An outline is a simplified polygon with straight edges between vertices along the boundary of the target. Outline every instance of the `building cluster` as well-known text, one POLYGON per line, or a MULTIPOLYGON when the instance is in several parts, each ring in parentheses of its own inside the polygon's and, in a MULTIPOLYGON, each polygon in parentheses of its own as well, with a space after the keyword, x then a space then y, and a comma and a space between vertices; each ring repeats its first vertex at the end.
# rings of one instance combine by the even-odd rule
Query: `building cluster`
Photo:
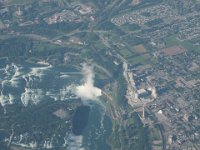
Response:
POLYGON ((142 35, 142 37, 148 38, 157 39, 157 40, 162 39, 174 34, 175 33, 177 33, 178 39, 182 41, 185 40, 191 40, 199 37, 199 27, 200 19, 199 15, 195 13, 192 13, 184 16, 175 17, 175 21, 173 17, 171 21, 167 19, 166 23, 161 23, 157 25, 156 24, 156 28, 144 31, 144 32, 142 35))
POLYGON ((199 129, 199 119, 200 115, 198 110, 199 96, 200 81, 198 78, 200 67, 199 56, 195 55, 191 52, 187 51, 188 52, 177 53, 177 55, 160 55, 158 59, 160 59, 158 68, 153 71, 152 77, 150 77, 151 83, 156 86, 158 97, 149 107, 150 111, 155 113, 158 120, 164 127, 165 135, 168 140, 167 147, 169 149, 181 149, 198 148, 200 144, 198 140, 200 135, 199 129))
POLYGON ((69 22, 77 20, 81 19, 80 18, 80 17, 72 11, 66 10, 61 11, 63 12, 57 13, 56 13, 50 17, 43 19, 49 24, 53 24, 61 22, 69 22))
POLYGON ((46 17, 44 20, 49 24, 53 24, 63 22, 80 22, 82 21, 82 17, 86 15, 89 15, 90 17, 90 19, 94 19, 93 16, 91 16, 95 11, 95 10, 92 6, 80 4, 81 5, 75 5, 73 8, 73 10, 62 10, 62 12, 57 12, 51 16, 50 17, 46 17))
POLYGON ((171 10, 169 6, 165 5, 156 5, 158 6, 153 6, 149 8, 136 11, 137 12, 133 12, 121 15, 117 17, 112 18, 111 21, 113 23, 118 26, 119 26, 123 25, 127 23, 131 24, 135 23, 134 24, 142 25, 148 22, 159 18, 163 18, 167 19, 178 16, 177 15, 177 14, 171 10))
MULTIPOLYGON (((125 73, 128 85, 127 86, 127 98, 130 105, 132 106, 142 119, 143 123, 149 126, 153 126, 156 124, 161 124, 164 128, 163 136, 165 137, 166 141, 166 149, 175 149, 179 150, 186 149, 196 149, 200 146, 199 137, 200 139, 199 123, 200 125, 199 117, 200 119, 199 108, 200 93, 199 95, 200 83, 199 77, 200 71, 200 56, 178 45, 166 49, 160 50, 158 56, 154 56, 158 63, 154 66, 150 65, 129 65, 125 63, 124 68, 125 73), (150 117, 153 115, 156 119, 156 121, 150 117)), ((122 62, 126 62, 126 60, 121 58, 122 62)))
POLYGON ((155 87, 149 82, 147 78, 151 73, 151 68, 148 68, 151 66, 142 66, 138 67, 140 66, 136 67, 135 67, 132 69, 129 68, 127 71, 127 79, 128 83, 127 90, 127 98, 130 105, 134 107, 136 105, 143 105, 147 103, 151 102, 155 99, 157 98, 157 93, 155 87))
POLYGON ((199 13, 195 11, 197 10, 193 7, 190 9, 194 8, 189 13, 182 15, 171 6, 162 4, 160 5, 153 6, 145 9, 140 10, 136 10, 132 12, 121 14, 118 16, 113 17, 111 20, 112 23, 118 26, 121 26, 125 24, 129 24, 131 27, 131 24, 136 24, 140 26, 143 30, 142 34, 141 32, 141 37, 145 38, 156 39, 162 39, 167 37, 175 33, 177 33, 178 38, 181 40, 190 40, 198 38, 200 35, 199 22, 200 24, 199 13), (153 28, 147 24, 154 21, 153 28))

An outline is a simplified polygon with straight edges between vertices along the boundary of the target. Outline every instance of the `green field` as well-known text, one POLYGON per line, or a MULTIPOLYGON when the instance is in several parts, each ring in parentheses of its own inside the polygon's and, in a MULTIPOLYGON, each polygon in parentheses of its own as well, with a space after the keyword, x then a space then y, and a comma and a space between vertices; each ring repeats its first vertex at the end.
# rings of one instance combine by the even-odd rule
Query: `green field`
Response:
POLYGON ((135 57, 129 58, 128 61, 131 65, 140 64, 138 63, 145 64, 147 60, 148 59, 142 56, 137 56, 135 57))
POLYGON ((57 48, 61 46, 56 45, 43 42, 40 43, 38 43, 33 46, 33 50, 36 51, 38 51, 39 52, 52 50, 57 48))
POLYGON ((122 55, 124 55, 122 56, 126 58, 132 56, 134 54, 132 52, 127 49, 122 49, 118 52, 122 55))
POLYGON ((155 128, 153 128, 150 130, 150 134, 152 138, 152 140, 162 140, 162 138, 161 134, 159 130, 155 128))
POLYGON ((200 54, 200 48, 192 44, 191 42, 187 41, 182 41, 176 38, 178 37, 176 35, 172 35, 174 36, 171 36, 165 39, 166 45, 167 48, 173 46, 177 45, 181 45, 182 46, 188 50, 195 51, 195 52, 199 52, 200 54))

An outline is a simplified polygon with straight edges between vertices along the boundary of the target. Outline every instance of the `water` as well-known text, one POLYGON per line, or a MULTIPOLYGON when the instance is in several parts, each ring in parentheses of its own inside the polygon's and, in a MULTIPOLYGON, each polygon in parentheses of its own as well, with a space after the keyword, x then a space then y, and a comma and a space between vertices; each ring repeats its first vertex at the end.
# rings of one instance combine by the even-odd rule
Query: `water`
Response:
POLYGON ((72 132, 76 135, 81 135, 88 122, 89 115, 90 109, 90 107, 88 106, 82 106, 78 107, 73 118, 73 122, 72 120, 73 125, 72 132))
POLYGON ((84 149, 89 150, 109 150, 111 149, 109 145, 107 144, 107 140, 112 131, 112 123, 109 117, 105 115, 105 109, 100 105, 94 102, 95 103, 90 104, 90 106, 82 106, 78 108, 77 109, 73 119, 73 133, 76 135, 83 135, 83 145, 84 149))

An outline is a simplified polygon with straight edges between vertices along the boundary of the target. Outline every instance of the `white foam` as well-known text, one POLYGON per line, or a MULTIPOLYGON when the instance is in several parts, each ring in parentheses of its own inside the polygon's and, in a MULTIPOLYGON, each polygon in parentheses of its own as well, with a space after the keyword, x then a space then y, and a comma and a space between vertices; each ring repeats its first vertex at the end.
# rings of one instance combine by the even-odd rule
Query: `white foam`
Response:
POLYGON ((44 93, 41 89, 35 89, 25 88, 25 92, 21 94, 21 100, 24 106, 28 106, 28 104, 35 104, 35 105, 39 103, 44 97, 45 94, 44 93))
POLYGON ((78 97, 74 95, 71 94, 73 94, 74 86, 75 85, 69 85, 71 86, 66 86, 62 88, 57 90, 49 91, 46 92, 46 96, 48 96, 56 101, 60 100, 65 101, 63 100, 73 99, 77 99, 78 97))
POLYGON ((79 97, 84 100, 95 100, 100 96, 102 95, 101 91, 102 90, 94 86, 94 79, 93 66, 88 66, 87 64, 83 64, 83 68, 82 70, 84 77, 84 82, 83 84, 76 87, 75 90, 75 94, 79 97))
POLYGON ((60 75, 60 78, 68 78, 70 76, 68 75, 60 75))
POLYGON ((3 74, 5 74, 5 76, 3 80, 3 81, 7 82, 7 84, 11 85, 13 87, 18 87, 19 85, 19 81, 18 81, 21 74, 21 68, 16 65, 13 63, 10 65, 6 65, 6 66, 3 70, 3 74))
POLYGON ((72 150, 84 150, 83 146, 82 148, 83 144, 83 136, 76 136, 72 134, 70 134, 69 137, 69 141, 68 142, 69 148, 67 149, 72 150))
POLYGON ((11 94, 5 95, 4 96, 2 92, 0 95, 0 103, 3 107, 4 106, 8 104, 14 104, 15 100, 15 99, 14 95, 11 94))
POLYGON ((7 96, 1 94, 0 97, 0 102, 3 107, 7 104, 8 104, 8 101, 7 96))
POLYGON ((15 100, 15 99, 14 95, 10 94, 8 96, 9 100, 8 98, 9 104, 14 104, 15 100))
POLYGON ((31 72, 29 73, 30 75, 39 76, 40 77, 44 75, 44 71, 48 70, 49 69, 53 67, 51 66, 47 66, 43 67, 35 67, 31 68, 31 72))
POLYGON ((53 147, 51 141, 49 141, 45 140, 45 142, 43 146, 44 148, 48 149, 52 149, 53 147))
POLYGON ((102 90, 98 88, 93 86, 93 85, 86 83, 85 84, 78 86, 77 85, 76 91, 76 95, 84 100, 96 100, 97 98, 98 97, 102 95, 101 91, 102 90))

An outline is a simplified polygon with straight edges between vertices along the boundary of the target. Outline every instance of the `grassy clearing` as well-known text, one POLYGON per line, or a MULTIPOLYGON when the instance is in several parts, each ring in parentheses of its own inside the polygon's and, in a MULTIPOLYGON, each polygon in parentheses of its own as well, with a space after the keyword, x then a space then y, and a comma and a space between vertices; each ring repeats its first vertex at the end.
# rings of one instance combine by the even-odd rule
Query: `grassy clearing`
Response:
POLYGON ((99 40, 97 41, 93 44, 96 49, 98 50, 107 49, 106 45, 103 44, 102 41, 99 40))
POLYGON ((38 43, 34 45, 33 50, 36 51, 40 52, 48 50, 56 49, 56 48, 60 47, 60 46, 47 43, 40 42, 42 43, 38 43))
POLYGON ((138 56, 130 58, 129 57, 128 61, 131 65, 140 64, 138 63, 145 64, 146 63, 146 59, 142 56, 138 56))
POLYGON ((137 53, 141 53, 139 54, 147 52, 146 48, 141 44, 135 46, 134 47, 133 51, 137 53))
POLYGON ((162 140, 161 134, 159 130, 155 128, 153 128, 150 130, 150 134, 152 138, 152 140, 162 140))
POLYGON ((165 39, 167 49, 169 47, 171 47, 177 45, 181 45, 182 46, 188 50, 193 51, 200 53, 200 48, 192 44, 191 42, 187 41, 181 41, 178 39, 177 39, 176 35, 172 35, 174 36, 171 36, 165 39))
POLYGON ((145 65, 146 64, 151 64, 153 62, 150 55, 148 54, 145 54, 141 55, 136 55, 132 57, 130 57, 127 59, 130 64, 132 65, 141 64, 145 65))
POLYGON ((127 49, 122 49, 119 51, 121 55, 124 55, 122 56, 126 58, 132 56, 134 54, 132 52, 127 49))

